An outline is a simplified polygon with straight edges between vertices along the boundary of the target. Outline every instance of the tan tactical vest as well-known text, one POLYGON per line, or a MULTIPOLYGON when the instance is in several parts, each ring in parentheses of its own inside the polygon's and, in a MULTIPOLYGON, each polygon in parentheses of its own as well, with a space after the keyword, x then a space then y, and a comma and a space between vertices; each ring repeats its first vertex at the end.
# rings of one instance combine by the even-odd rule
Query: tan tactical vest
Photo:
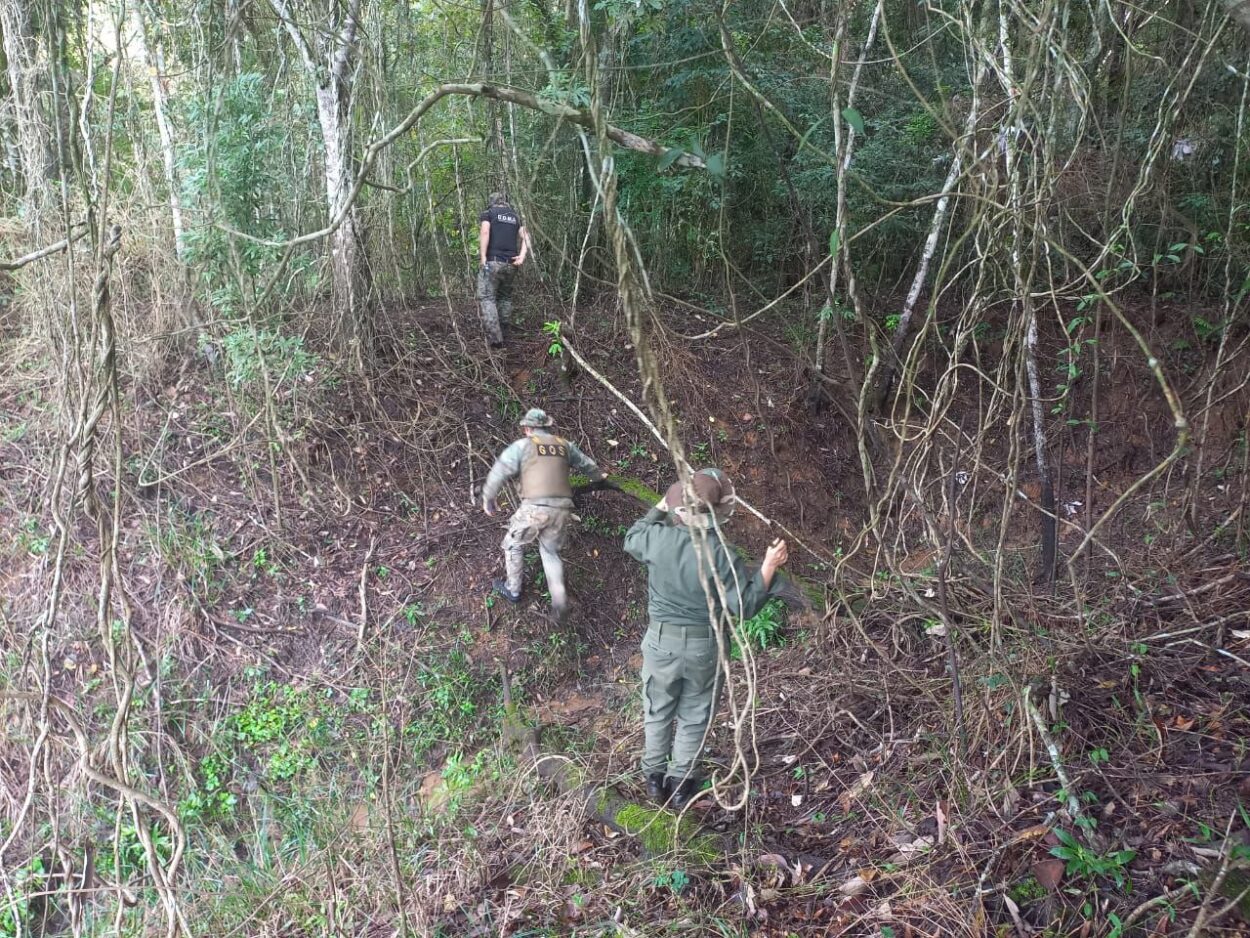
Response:
POLYGON ((549 435, 532 434, 528 439, 529 444, 522 459, 520 486, 522 499, 534 499, 564 497, 571 498, 573 493, 569 478, 568 444, 561 438, 549 435))

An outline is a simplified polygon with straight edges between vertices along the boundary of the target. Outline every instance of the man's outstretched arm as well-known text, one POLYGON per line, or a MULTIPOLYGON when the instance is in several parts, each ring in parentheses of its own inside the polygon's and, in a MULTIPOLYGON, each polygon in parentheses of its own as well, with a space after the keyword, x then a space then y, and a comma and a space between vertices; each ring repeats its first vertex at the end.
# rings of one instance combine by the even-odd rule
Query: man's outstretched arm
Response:
POLYGON ((584 474, 593 482, 607 477, 607 473, 599 468, 595 462, 570 441, 568 445, 568 456, 570 467, 576 472, 584 474))

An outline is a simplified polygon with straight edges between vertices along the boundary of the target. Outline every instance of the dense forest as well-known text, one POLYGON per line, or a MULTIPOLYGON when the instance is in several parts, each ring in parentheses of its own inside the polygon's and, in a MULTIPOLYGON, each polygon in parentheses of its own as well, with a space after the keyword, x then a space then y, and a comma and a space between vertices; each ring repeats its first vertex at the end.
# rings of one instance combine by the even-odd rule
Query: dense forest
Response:
POLYGON ((1244 935, 1250 916, 1250 135, 1250 0, 211 0, 0 0, 0 519, 9 532, 0 555, 0 936, 1056 936, 1244 935), (645 524, 693 542, 715 647, 699 768, 653 785, 649 771, 659 600, 671 572, 639 546, 645 524), (557 483, 499 469, 528 446, 561 459, 557 483))

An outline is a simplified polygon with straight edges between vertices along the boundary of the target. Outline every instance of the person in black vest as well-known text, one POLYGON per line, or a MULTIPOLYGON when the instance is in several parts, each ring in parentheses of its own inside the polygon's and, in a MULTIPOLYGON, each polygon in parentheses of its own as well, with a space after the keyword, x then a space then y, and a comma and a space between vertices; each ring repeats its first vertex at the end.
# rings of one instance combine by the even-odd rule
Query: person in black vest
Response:
POLYGON ((501 191, 490 194, 488 208, 480 215, 479 256, 480 264, 477 287, 482 318, 488 342, 492 348, 502 347, 504 342, 500 321, 510 319, 512 303, 512 281, 516 271, 524 262, 529 248, 529 236, 518 214, 501 191))

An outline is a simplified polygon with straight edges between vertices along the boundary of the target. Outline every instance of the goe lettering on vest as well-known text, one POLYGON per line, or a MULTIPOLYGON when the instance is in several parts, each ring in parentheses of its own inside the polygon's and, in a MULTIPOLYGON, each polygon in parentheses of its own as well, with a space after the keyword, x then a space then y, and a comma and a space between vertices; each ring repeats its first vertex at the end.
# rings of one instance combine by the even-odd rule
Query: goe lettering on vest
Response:
POLYGON ((568 447, 564 440, 553 436, 530 437, 530 446, 523 462, 521 476, 521 494, 523 499, 558 498, 571 498, 573 493, 569 478, 568 447))

